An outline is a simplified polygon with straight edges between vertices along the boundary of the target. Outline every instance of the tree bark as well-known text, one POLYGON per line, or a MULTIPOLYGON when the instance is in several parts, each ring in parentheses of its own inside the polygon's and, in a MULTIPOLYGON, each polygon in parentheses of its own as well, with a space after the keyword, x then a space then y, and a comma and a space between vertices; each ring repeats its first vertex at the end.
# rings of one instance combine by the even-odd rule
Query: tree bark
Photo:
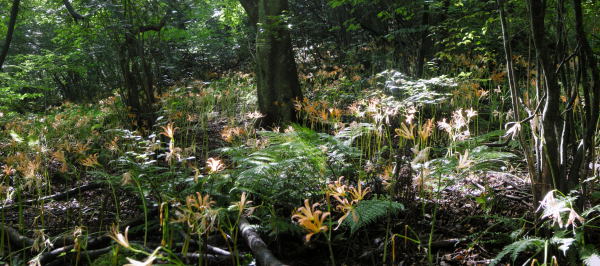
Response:
POLYGON ((258 22, 258 0, 240 0, 241 4, 248 16, 250 24, 251 24, 253 28, 258 22))
POLYGON ((428 55, 432 45, 431 39, 428 37, 429 33, 430 16, 430 12, 429 3, 424 2, 423 6, 423 10, 421 26, 425 28, 421 31, 421 38, 419 51, 417 61, 416 77, 423 78, 424 66, 426 60, 426 56, 428 55))
POLYGON ((15 28, 17 18, 19 10, 20 0, 13 0, 13 3, 10 15, 10 18, 8 26, 7 34, 3 48, 0 54, 0 71, 2 71, 2 67, 8 54, 9 49, 13 36, 15 28))
POLYGON ((599 117, 600 103, 600 75, 598 65, 586 35, 583 23, 583 16, 581 0, 573 0, 573 5, 575 13, 575 29, 577 41, 580 47, 579 56, 581 64, 582 82, 589 81, 589 85, 582 84, 584 91, 586 119, 583 139, 578 147, 575 156, 575 160, 571 167, 568 178, 569 188, 574 187, 579 181, 582 172, 585 177, 588 170, 588 163, 594 156, 594 145, 593 141, 597 126, 599 117), (588 77, 587 72, 589 68, 592 77, 588 77))
POLYGON ((541 133, 542 138, 541 167, 541 174, 537 181, 533 185, 535 189, 534 200, 537 201, 543 197, 549 191, 559 186, 559 182, 563 181, 560 175, 560 157, 557 137, 559 132, 560 114, 559 110, 560 98, 560 89, 555 74, 556 69, 549 55, 550 51, 548 50, 544 39, 546 35, 546 31, 544 22, 546 7, 546 1, 542 0, 529 0, 529 6, 531 25, 532 38, 539 63, 538 65, 539 75, 543 75, 544 87, 543 91, 546 97, 546 101, 543 109, 541 133))
MULTIPOLYGON (((511 94, 512 105, 515 121, 521 124, 520 110, 519 106, 520 98, 519 92, 516 85, 516 78, 514 72, 512 57, 512 50, 509 38, 508 26, 506 20, 506 15, 504 9, 504 0, 497 0, 503 37, 503 42, 505 53, 507 68, 509 86, 511 94)), ((531 154, 530 148, 526 140, 524 131, 519 129, 518 135, 518 139, 521 147, 525 155, 525 157, 528 168, 530 180, 534 183, 537 178, 533 158, 531 154)), ((535 195, 535 187, 532 187, 533 191, 535 195)))
POLYGON ((265 116, 261 122, 263 126, 270 126, 281 123, 284 123, 296 120, 295 110, 293 106, 293 100, 302 98, 302 95, 297 75, 297 69, 292 48, 291 39, 286 20, 284 19, 285 13, 289 10, 287 0, 259 0, 258 5, 258 28, 256 46, 256 75, 257 83, 258 103, 260 111, 265 116))
POLYGON ((276 266, 285 265, 275 257, 264 242, 256 232, 252 226, 247 220, 248 219, 241 217, 239 225, 239 229, 243 238, 245 239, 247 244, 251 250, 255 257, 258 265, 265 266, 276 266))

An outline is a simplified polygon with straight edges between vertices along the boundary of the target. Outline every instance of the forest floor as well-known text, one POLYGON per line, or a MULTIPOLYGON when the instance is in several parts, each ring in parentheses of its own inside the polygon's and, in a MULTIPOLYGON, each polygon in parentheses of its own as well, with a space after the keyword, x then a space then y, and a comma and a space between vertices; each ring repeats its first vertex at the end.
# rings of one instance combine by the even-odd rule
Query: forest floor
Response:
MULTIPOLYGON (((489 171, 480 175, 472 175, 444 188, 438 195, 419 197, 415 189, 409 199, 401 199, 406 208, 404 212, 394 217, 391 230, 409 235, 407 228, 418 233, 422 243, 417 243, 398 237, 395 241, 394 265, 420 265, 428 263, 428 249, 432 250, 433 260, 436 265, 488 265, 506 242, 494 239, 494 235, 510 234, 514 229, 515 220, 533 220, 534 214, 531 202, 530 186, 525 173, 513 173, 489 171), (436 217, 431 216, 435 211, 436 217)), ((12 211, 4 214, 4 224, 18 228, 19 218, 24 221, 23 228, 35 228, 39 223, 40 211, 44 213, 42 225, 46 234, 52 238, 73 239, 64 233, 83 224, 91 236, 101 237, 106 233, 106 228, 117 221, 142 227, 144 213, 139 207, 142 203, 138 195, 126 190, 119 190, 115 195, 108 185, 93 186, 95 177, 87 176, 73 182, 54 182, 49 190, 60 192, 53 195, 61 198, 34 203, 30 206, 24 206, 22 213, 12 211)), ((339 262, 343 265, 373 265, 382 260, 386 231, 391 229, 379 224, 334 245, 339 262)), ((278 258, 290 265, 324 265, 329 260, 325 241, 319 240, 305 245, 294 236, 279 235, 273 238, 265 238, 278 258)), ((149 232, 150 242, 160 243, 160 229, 155 226, 149 232)), ((222 130, 223 123, 212 124, 214 137, 222 130)), ((213 245, 227 250, 226 243, 215 237, 213 245)), ((218 137, 211 140, 215 150, 225 143, 218 137)), ((136 234, 130 235, 130 239, 144 238, 140 228, 136 234)), ((156 219, 158 206, 154 206, 149 219, 156 219)), ((22 194, 23 199, 36 199, 35 194, 22 194)), ((229 265, 230 261, 214 262, 209 264, 229 265)), ((243 245, 243 252, 250 253, 249 247, 243 245)), ((34 239, 36 235, 30 234, 29 238, 34 239)), ((55 241, 55 246, 61 245, 55 241)))
POLYGON ((135 116, 124 111, 116 96, 103 100, 97 105, 64 105, 46 114, 29 117, 15 116, 4 122, 3 134, 7 139, 0 152, 6 195, 2 209, 2 244, 4 248, 0 260, 10 264, 63 265, 67 264, 122 265, 126 258, 145 259, 159 246, 162 251, 154 263, 199 264, 199 258, 210 265, 256 264, 256 255, 240 236, 237 227, 243 214, 256 228, 277 258, 289 265, 331 265, 334 258, 337 265, 489 265, 506 246, 538 229, 529 183, 516 143, 485 145, 498 140, 506 131, 494 129, 494 125, 502 125, 483 104, 478 112, 464 107, 433 105, 396 112, 393 107, 402 104, 391 96, 379 92, 350 88, 341 94, 334 85, 308 97, 332 101, 305 99, 296 106, 306 125, 272 130, 257 130, 254 93, 251 78, 238 75, 212 84, 195 82, 160 97, 157 125, 144 134, 126 129, 122 121, 135 116), (311 214, 324 220, 327 212, 330 218, 312 231, 298 222, 303 200, 311 210, 311 214), (425 150, 431 157, 418 161, 425 150), (444 131, 444 125, 452 125, 452 131, 444 131), (284 182, 288 176, 295 178, 291 183, 284 182), (242 202, 247 194, 252 202, 242 202), (465 141, 451 141, 462 137, 465 141))

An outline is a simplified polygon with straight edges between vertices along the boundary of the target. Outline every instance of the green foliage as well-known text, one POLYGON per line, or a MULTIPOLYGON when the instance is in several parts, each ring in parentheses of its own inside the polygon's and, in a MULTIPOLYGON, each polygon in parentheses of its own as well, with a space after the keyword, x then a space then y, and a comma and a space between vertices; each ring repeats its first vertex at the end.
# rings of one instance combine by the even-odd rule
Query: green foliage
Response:
POLYGON ((369 134, 375 130, 375 126, 370 123, 358 123, 357 125, 348 127, 345 128, 336 134, 335 137, 340 140, 343 141, 344 145, 350 146, 354 144, 356 139, 369 134))
POLYGON ((268 131, 257 132, 262 137, 261 142, 267 143, 265 148, 253 149, 245 145, 233 148, 225 148, 220 150, 230 157, 236 166, 234 174, 235 187, 243 191, 247 191, 260 197, 262 201, 284 207, 291 210, 305 198, 310 198, 320 193, 330 178, 352 172, 352 162, 357 159, 358 154, 356 150, 346 145, 329 135, 316 132, 296 125, 293 130, 283 133, 268 131))
MULTIPOLYGON (((294 38, 294 47, 307 100, 298 113, 300 121, 310 121, 311 130, 298 125, 282 133, 278 130, 255 132, 257 98, 251 75, 237 73, 252 70, 255 32, 238 0, 122 1, 70 1, 85 20, 74 20, 66 11, 61 1, 24 1, 9 55, 0 76, 0 196, 6 204, 45 196, 72 183, 103 182, 141 198, 145 206, 162 203, 161 226, 165 238, 174 231, 166 230, 189 196, 199 192, 208 199, 205 207, 216 213, 221 233, 233 238, 226 244, 236 244, 236 220, 242 213, 232 209, 224 211, 244 190, 256 211, 252 214, 272 237, 287 233, 296 236, 307 231, 290 222, 290 212, 306 198, 321 205, 316 208, 337 218, 351 210, 342 225, 347 231, 326 230, 327 241, 340 242, 348 231, 352 234, 390 218, 389 230, 397 230, 392 216, 405 207, 382 196, 325 210, 322 198, 327 185, 342 175, 350 184, 358 179, 382 181, 369 184, 372 194, 424 185, 428 187, 443 186, 470 175, 484 175, 486 170, 507 171, 517 161, 516 140, 501 148, 486 147, 486 143, 498 142, 505 133, 504 124, 517 118, 508 112, 511 106, 502 54, 496 2, 475 0, 437 1, 326 0, 289 1, 290 11, 277 25, 291 28, 294 38), (435 127, 454 110, 461 114, 468 109, 471 113, 466 122, 447 130, 435 127), (138 133, 127 126, 140 112, 154 119, 155 126, 138 133), (215 149, 225 145, 234 146, 222 149, 223 170, 213 171, 203 165, 208 157, 216 156, 215 149), (401 181, 397 168, 421 155, 430 156, 413 164, 414 172, 401 181), (168 139, 159 133, 166 124, 175 125, 176 133, 168 139), (132 110, 135 94, 147 111, 132 110), (235 128, 235 137, 218 139, 235 128), (404 137, 394 131, 404 124, 404 137)), ((570 264, 599 264, 598 243, 593 243, 600 205, 581 212, 583 218, 563 229, 554 225, 560 219, 567 222, 567 209, 574 212, 574 197, 557 196, 559 209, 544 210, 541 224, 521 218, 487 215, 471 225, 489 224, 488 229, 471 234, 469 247, 484 244, 507 245, 493 261, 497 264, 504 260, 539 259, 539 252, 546 246, 544 257, 556 256, 570 264)), ((526 1, 506 0, 520 107, 532 114, 538 102, 544 102, 534 82, 540 77, 529 40, 526 1)), ((585 108, 589 99, 583 83, 571 92, 582 97, 559 103, 558 109, 573 121, 572 136, 579 137, 584 130, 585 108)), ((574 41, 572 4, 566 4, 562 16, 547 16, 547 38, 559 37, 574 41)), ((598 3, 583 0, 584 23, 593 52, 598 52, 598 3)), ((19 206, 19 220, 34 217, 31 228, 44 229, 48 226, 46 201, 32 206, 19 206)), ((473 198, 488 214, 502 204, 502 194, 495 188, 473 198)), ((557 74, 563 87, 583 61, 574 57, 557 74)), ((592 206, 600 198, 595 177, 585 177, 581 191, 589 191, 592 206)), ((173 227, 183 232, 206 217, 199 211, 173 227)), ((0 257, 1 261, 24 265, 20 251, 8 250, 12 258, 0 257)), ((574 44, 567 49, 551 49, 553 58, 564 58, 575 49, 574 44)), ((522 125, 527 137, 532 135, 530 126, 540 125, 537 116, 522 125)), ((110 265, 133 253, 121 253, 118 258, 109 256, 103 262, 110 265)), ((8 16, 0 17, 0 37, 5 35, 8 16)), ((10 10, 11 0, 0 0, 0 10, 10 10)), ((448 193, 439 187, 439 202, 444 202, 448 193)), ((29 236, 28 227, 20 220, 19 231, 29 236)), ((17 217, 11 213, 3 223, 11 225, 17 217)), ((547 14, 560 11, 555 5, 548 5, 547 14)), ((182 239, 165 239, 164 247, 182 239)), ((420 193, 419 200, 434 194, 420 193)))
POLYGON ((497 265, 505 256, 510 254, 510 257, 513 263, 516 261, 519 255, 526 251, 531 251, 535 254, 539 253, 544 247, 546 240, 538 238, 525 238, 512 243, 504 248, 494 259, 491 263, 492 266, 497 265))
POLYGON ((434 77, 435 78, 414 80, 409 78, 407 75, 395 70, 387 70, 380 73, 375 77, 378 79, 378 85, 388 93, 394 96, 402 99, 404 104, 412 104, 418 106, 426 104, 440 104, 447 100, 450 95, 448 92, 449 88, 453 88, 457 86, 456 81, 446 76, 434 77))
POLYGON ((513 264, 526 251, 533 251, 528 255, 530 259, 534 259, 543 248, 544 252, 543 256, 547 259, 556 254, 555 250, 567 259, 569 264, 579 264, 587 260, 595 262, 597 251, 593 245, 586 244, 586 231, 584 230, 587 224, 598 218, 598 216, 593 217, 591 214, 598 209, 598 205, 583 212, 581 217, 573 208, 576 197, 571 195, 565 195, 555 190, 551 190, 544 198, 540 204, 538 211, 543 210, 542 219, 547 220, 541 225, 551 231, 552 235, 546 238, 524 236, 520 239, 519 236, 524 231, 516 231, 513 236, 516 241, 506 246, 502 250, 493 261, 492 265, 498 264, 505 256, 510 254, 513 264), (564 219, 568 214, 568 218, 564 219), (558 223, 558 227, 554 225, 558 223))
POLYGON ((264 224, 265 224, 264 228, 268 233, 272 237, 276 237, 283 234, 301 235, 304 231, 302 228, 295 224, 290 222, 290 221, 287 217, 283 217, 275 215, 269 215, 267 219, 264 224))
POLYGON ((459 151, 459 156, 454 156, 434 159, 429 161, 424 164, 424 168, 429 169, 433 175, 441 174, 445 176, 452 176, 456 174, 456 172, 463 173, 470 171, 480 171, 501 170, 503 166, 509 165, 510 161, 516 159, 516 155, 512 153, 499 151, 487 146, 478 146, 468 152, 466 160, 470 162, 463 168, 459 168, 459 158, 466 152, 460 153, 459 151))
POLYGON ((355 214, 351 214, 344 220, 343 225, 350 228, 351 233, 354 233, 363 228, 385 217, 389 216, 393 216, 404 209, 404 205, 400 203, 384 199, 373 199, 367 200, 360 201, 357 205, 354 210, 355 214), (356 216, 358 220, 354 221, 356 216))
POLYGON ((517 159, 517 157, 514 153, 508 152, 499 151, 487 146, 479 146, 474 148, 470 154, 472 158, 475 162, 473 167, 469 169, 474 171, 478 170, 482 171, 487 170, 495 170, 499 169, 499 166, 504 166, 509 164, 513 160, 517 159))

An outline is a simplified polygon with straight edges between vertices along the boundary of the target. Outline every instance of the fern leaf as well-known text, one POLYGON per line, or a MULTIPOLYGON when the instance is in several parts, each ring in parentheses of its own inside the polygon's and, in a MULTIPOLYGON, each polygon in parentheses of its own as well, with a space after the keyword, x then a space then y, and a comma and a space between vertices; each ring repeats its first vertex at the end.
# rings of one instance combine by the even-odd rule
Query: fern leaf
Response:
POLYGON ((382 200, 375 199, 371 200, 366 200, 359 202, 354 210, 358 218, 357 222, 352 218, 344 220, 343 225, 351 229, 351 233, 354 233, 360 229, 372 223, 389 214, 393 214, 403 210, 404 209, 404 205, 400 203, 387 200, 382 200))
POLYGON ((535 253, 539 252, 540 250, 544 248, 545 240, 538 238, 527 238, 514 242, 512 244, 505 246, 503 250, 493 259, 490 265, 491 266, 497 265, 506 255, 510 254, 513 262, 516 260, 520 253, 528 249, 534 249, 535 253))

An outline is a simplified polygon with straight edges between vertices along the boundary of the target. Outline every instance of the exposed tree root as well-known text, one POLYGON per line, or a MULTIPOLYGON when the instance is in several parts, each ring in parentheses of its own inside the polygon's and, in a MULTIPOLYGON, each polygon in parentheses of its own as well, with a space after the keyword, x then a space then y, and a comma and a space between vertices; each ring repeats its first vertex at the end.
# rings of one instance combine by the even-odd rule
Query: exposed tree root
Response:
POLYGON ((264 266, 274 266, 285 265, 274 256, 264 241, 260 237, 253 227, 247 220, 248 219, 241 217, 239 224, 239 228, 243 239, 244 239, 254 255, 259 265, 264 266))
MULTIPOLYGON (((213 253, 217 255, 226 256, 231 256, 231 254, 229 251, 210 245, 205 245, 205 249, 206 248, 208 252, 213 253)), ((183 238, 189 238, 187 234, 185 232, 181 231, 179 231, 180 236, 183 238)), ((196 245, 199 245, 198 242, 192 239, 190 239, 190 242, 196 245)))

